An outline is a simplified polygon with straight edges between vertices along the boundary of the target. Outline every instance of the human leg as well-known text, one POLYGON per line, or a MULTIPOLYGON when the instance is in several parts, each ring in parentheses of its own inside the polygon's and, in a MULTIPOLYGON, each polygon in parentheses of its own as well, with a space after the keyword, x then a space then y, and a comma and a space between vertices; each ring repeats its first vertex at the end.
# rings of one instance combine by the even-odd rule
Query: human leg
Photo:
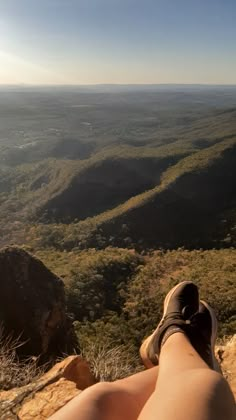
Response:
POLYGON ((136 420, 138 417, 143 407, 155 389, 158 372, 158 367, 151 368, 153 369, 146 370, 126 378, 110 383, 105 382, 96 384, 82 392, 78 397, 76 397, 49 419, 54 420, 126 420, 136 420))
POLYGON ((147 365, 151 366, 155 361, 159 359, 159 373, 156 388, 140 414, 139 420, 152 420, 156 419, 167 420, 183 420, 187 419, 196 420, 232 420, 236 418, 234 399, 228 384, 221 374, 214 356, 214 348, 217 331, 217 322, 214 312, 206 302, 201 301, 197 313, 192 315, 189 320, 184 320, 183 309, 188 299, 186 288, 191 292, 191 285, 186 283, 178 286, 165 301, 163 321, 159 325, 153 335, 149 337, 141 348, 141 353, 147 365))
POLYGON ((208 351, 214 341, 212 337, 212 322, 206 318, 204 313, 200 313, 200 319, 207 327, 205 331, 201 332, 201 345, 191 336, 191 343, 187 333, 192 329, 196 333, 194 324, 189 326, 195 307, 199 304, 196 288, 191 282, 184 282, 173 289, 165 301, 165 309, 163 318, 156 331, 152 335, 150 340, 146 340, 141 352, 144 362, 152 366, 160 361, 157 384, 157 367, 129 378, 110 384, 102 383, 88 389, 52 417, 55 420, 65 419, 71 420, 75 419, 82 420, 131 420, 135 419, 148 420, 156 419, 165 420, 233 420, 235 407, 232 394, 227 383, 220 374, 208 368, 214 368, 213 359, 208 351))
MULTIPOLYGON (((100 383, 86 390, 79 396, 72 401, 51 418, 55 420, 65 419, 94 420, 117 420, 124 419, 132 420, 137 418, 144 405, 154 390, 156 385, 158 367, 151 369, 113 383, 100 383)), ((188 312, 190 316, 198 309, 198 292, 196 287, 190 282, 183 282, 189 284, 184 289, 183 293, 185 297, 184 301, 188 307, 188 312)), ((183 287, 180 285, 175 288, 182 290, 183 287)), ((167 300, 174 293, 171 291, 167 300)))
POLYGON ((179 332, 170 336, 161 348, 159 373, 156 388, 144 407, 138 419, 141 420, 210 420, 235 420, 235 409, 234 398, 226 381, 220 374, 210 369, 209 368, 192 346, 185 334, 179 332))

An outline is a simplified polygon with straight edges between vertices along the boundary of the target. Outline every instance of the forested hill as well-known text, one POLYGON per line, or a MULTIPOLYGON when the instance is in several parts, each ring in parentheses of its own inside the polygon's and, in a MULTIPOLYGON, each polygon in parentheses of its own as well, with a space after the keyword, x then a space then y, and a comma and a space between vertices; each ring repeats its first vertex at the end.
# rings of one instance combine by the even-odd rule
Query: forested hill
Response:
POLYGON ((232 90, 179 92, 115 93, 111 94, 59 92, 50 93, 40 92, 18 92, 6 93, 1 104, 0 115, 4 120, 1 130, 2 139, 0 143, 0 189, 1 245, 14 241, 20 244, 25 242, 35 247, 54 247, 61 250, 82 249, 90 247, 104 248, 108 245, 142 249, 161 247, 167 249, 183 246, 189 248, 229 247, 235 245, 236 205, 236 107, 236 93, 232 90), (13 116, 10 129, 8 114, 13 116))

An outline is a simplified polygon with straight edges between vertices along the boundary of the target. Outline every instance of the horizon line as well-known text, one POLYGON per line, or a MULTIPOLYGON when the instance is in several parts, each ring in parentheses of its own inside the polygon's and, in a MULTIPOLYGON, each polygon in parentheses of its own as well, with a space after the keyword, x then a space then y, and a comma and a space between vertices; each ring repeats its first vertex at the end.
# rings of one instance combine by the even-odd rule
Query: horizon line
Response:
POLYGON ((149 87, 156 86, 156 87, 163 86, 209 86, 236 87, 236 83, 210 83, 205 83, 90 83, 86 84, 72 83, 63 83, 65 84, 57 83, 48 83, 44 84, 38 83, 39 84, 33 83, 0 83, 0 87, 71 87, 81 87, 112 86, 129 86, 133 87, 140 86, 145 86, 149 87))

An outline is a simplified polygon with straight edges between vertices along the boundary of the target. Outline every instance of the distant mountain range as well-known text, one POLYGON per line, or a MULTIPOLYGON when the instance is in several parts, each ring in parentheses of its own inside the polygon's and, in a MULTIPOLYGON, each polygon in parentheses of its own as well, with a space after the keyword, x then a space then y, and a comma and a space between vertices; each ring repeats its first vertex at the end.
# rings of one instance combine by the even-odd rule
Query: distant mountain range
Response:
POLYGON ((103 84, 81 85, 34 85, 26 84, 6 85, 0 84, 0 91, 25 90, 36 91, 49 91, 54 90, 63 91, 92 92, 97 93, 120 92, 140 92, 138 91, 151 92, 166 91, 170 92, 177 91, 212 91, 219 90, 224 91, 231 90, 236 90, 236 85, 226 84, 221 85, 209 84, 103 84))

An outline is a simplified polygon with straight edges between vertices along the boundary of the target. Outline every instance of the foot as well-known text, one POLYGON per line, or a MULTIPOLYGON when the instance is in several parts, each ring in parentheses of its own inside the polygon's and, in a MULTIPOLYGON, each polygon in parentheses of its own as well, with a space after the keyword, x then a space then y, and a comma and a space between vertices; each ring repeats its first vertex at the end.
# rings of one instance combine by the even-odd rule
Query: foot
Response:
POLYGON ((150 368, 158 364, 158 357, 160 353, 161 346, 166 339, 175 332, 185 332, 189 323, 189 319, 198 311, 199 303, 198 288, 193 282, 185 281, 180 283, 170 290, 165 299, 164 306, 163 316, 155 331, 142 343, 140 350, 140 355, 145 366, 145 367, 150 368))
POLYGON ((216 371, 221 373, 221 369, 219 364, 216 359, 214 351, 217 334, 217 321, 215 313, 213 309, 205 301, 201 300, 199 305, 199 309, 197 314, 192 317, 188 336, 192 345, 201 357, 210 368, 216 371))

